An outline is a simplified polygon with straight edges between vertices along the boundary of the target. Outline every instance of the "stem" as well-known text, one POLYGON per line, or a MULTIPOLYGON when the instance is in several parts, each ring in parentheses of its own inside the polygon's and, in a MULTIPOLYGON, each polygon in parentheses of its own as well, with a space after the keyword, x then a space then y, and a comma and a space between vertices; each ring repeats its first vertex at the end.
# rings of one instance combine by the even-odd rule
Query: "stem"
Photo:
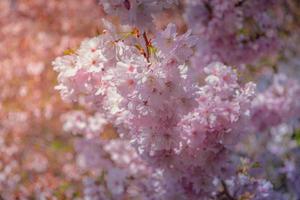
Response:
POLYGON ((146 32, 144 32, 143 35, 144 41, 145 39, 146 49, 146 57, 148 62, 149 62, 150 54, 149 47, 151 44, 151 43, 146 34, 146 32))
POLYGON ((221 182, 223 189, 223 193, 228 199, 229 200, 235 200, 230 194, 228 190, 227 186, 224 180, 221 180, 221 182))

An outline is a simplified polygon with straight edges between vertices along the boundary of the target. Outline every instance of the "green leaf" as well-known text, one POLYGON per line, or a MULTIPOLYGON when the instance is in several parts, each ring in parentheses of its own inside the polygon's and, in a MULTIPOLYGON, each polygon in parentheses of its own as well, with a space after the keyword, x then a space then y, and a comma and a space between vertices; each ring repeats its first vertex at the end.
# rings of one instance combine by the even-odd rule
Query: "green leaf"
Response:
POLYGON ((252 164, 251 167, 252 168, 260 168, 261 166, 259 162, 256 162, 252 164))
POLYGON ((63 140, 59 139, 55 139, 51 142, 50 147, 50 148, 56 151, 63 151, 67 152, 72 150, 72 148, 69 144, 64 142, 63 140))
POLYGON ((158 51, 157 50, 154 46, 150 45, 149 47, 148 45, 150 55, 156 55, 154 54, 158 51))
POLYGON ((300 145, 300 129, 296 129, 293 134, 292 139, 294 139, 299 147, 300 145))

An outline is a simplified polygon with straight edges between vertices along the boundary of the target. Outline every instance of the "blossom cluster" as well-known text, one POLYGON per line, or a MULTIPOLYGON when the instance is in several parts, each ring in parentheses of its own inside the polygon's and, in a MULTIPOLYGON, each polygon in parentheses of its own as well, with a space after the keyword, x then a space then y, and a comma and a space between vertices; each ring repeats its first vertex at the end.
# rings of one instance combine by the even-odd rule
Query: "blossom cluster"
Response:
POLYGON ((213 63, 202 69, 195 69, 187 64, 188 59, 192 56, 193 52, 192 48, 197 41, 187 33, 183 35, 177 35, 174 25, 170 25, 153 40, 153 44, 147 44, 147 38, 145 34, 147 52, 143 55, 136 47, 125 42, 116 40, 107 32, 97 37, 84 41, 74 54, 58 58, 54 62, 54 69, 59 72, 59 84, 57 88, 65 99, 76 101, 82 99, 88 105, 100 112, 116 127, 121 138, 128 139, 138 153, 150 166, 161 169, 167 181, 165 184, 169 193, 176 188, 180 188, 183 194, 188 193, 197 195, 211 192, 212 182, 215 177, 223 176, 225 170, 229 171, 230 165, 227 153, 238 137, 245 132, 244 127, 249 115, 249 110, 254 93, 255 85, 251 82, 242 87, 238 82, 237 74, 232 68, 219 63, 213 63), (151 54, 151 48, 156 50, 151 54))
POLYGON ((99 0, 99 3, 102 5, 105 12, 110 15, 114 15, 119 17, 122 23, 135 26, 141 28, 149 28, 153 25, 153 21, 155 17, 155 15, 159 15, 163 10, 168 9, 176 4, 178 4, 178 0, 168 0, 164 1, 156 0, 99 0))
POLYGON ((258 131, 262 131, 273 126, 276 126, 285 122, 293 121, 293 119, 300 118, 300 102, 296 100, 300 98, 300 88, 299 84, 297 80, 289 79, 286 75, 282 74, 276 74, 273 78, 272 83, 266 90, 257 95, 253 102, 252 115, 253 125, 258 131))
POLYGON ((205 45, 200 46, 199 55, 201 57, 204 51, 206 59, 210 60, 216 60, 236 65, 254 62, 254 61, 275 51, 279 46, 279 42, 277 37, 278 33, 277 30, 278 20, 273 19, 276 13, 274 7, 278 6, 280 1, 256 0, 251 1, 235 0, 224 1, 220 0, 188 0, 186 3, 186 7, 185 18, 188 25, 193 31, 194 33, 199 35, 205 45), (231 53, 227 53, 229 49, 231 53))
POLYGON ((244 174, 237 174, 239 175, 233 177, 230 179, 226 180, 226 185, 229 195, 231 195, 233 199, 242 199, 261 200, 282 199, 287 199, 279 193, 274 192, 272 184, 264 179, 256 179, 252 177, 250 177, 244 174))
POLYGON ((75 149, 77 153, 77 165, 85 172, 90 174, 90 175, 83 177, 84 193, 84 197, 87 199, 107 199, 111 196, 115 199, 119 199, 125 197, 131 198, 154 199, 160 197, 164 192, 160 186, 162 177, 159 173, 155 172, 142 160, 135 150, 130 144, 129 141, 120 139, 112 128, 106 124, 106 126, 96 126, 92 123, 86 123, 89 121, 99 121, 103 120, 103 117, 97 113, 91 117, 82 111, 72 111, 63 116, 64 123, 68 127, 64 131, 76 134, 81 132, 82 137, 77 139, 75 143, 75 149), (93 127, 102 127, 99 135, 92 135, 90 134, 93 127), (79 126, 68 126, 72 124, 82 124, 79 126), (153 183, 159 184, 155 187, 153 183), (97 138, 101 138, 103 140, 97 140, 97 138), (96 180, 100 179, 100 183, 96 180), (103 183, 107 186, 105 188, 103 183))

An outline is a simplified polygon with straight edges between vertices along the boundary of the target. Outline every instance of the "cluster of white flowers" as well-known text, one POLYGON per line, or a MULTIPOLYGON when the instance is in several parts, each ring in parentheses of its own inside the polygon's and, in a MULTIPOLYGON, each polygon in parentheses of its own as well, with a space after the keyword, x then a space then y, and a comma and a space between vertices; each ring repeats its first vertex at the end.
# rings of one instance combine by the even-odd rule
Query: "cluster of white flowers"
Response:
MULTIPOLYGON (((227 152, 230 147, 244 131, 244 124, 249 116, 250 103, 254 93, 255 85, 251 82, 242 87, 238 82, 236 71, 220 63, 214 63, 202 69, 196 69, 188 65, 188 60, 193 54, 193 48, 198 41, 187 33, 183 35, 177 35, 174 25, 170 25, 154 39, 154 44, 144 35, 146 49, 144 53, 134 46, 122 41, 115 40, 107 33, 83 42, 80 48, 73 55, 69 55, 56 59, 54 66, 59 73, 59 89, 63 97, 70 100, 78 101, 82 99, 93 108, 102 113, 105 118, 116 127, 121 138, 128 139, 135 148, 140 156, 152 167, 162 169, 165 177, 167 188, 171 191, 175 188, 181 188, 182 194, 189 193, 196 198, 200 194, 208 194, 212 190, 212 180, 216 177, 225 177, 230 174, 230 165, 227 152)), ((76 125, 86 127, 86 123, 80 122, 76 125)))

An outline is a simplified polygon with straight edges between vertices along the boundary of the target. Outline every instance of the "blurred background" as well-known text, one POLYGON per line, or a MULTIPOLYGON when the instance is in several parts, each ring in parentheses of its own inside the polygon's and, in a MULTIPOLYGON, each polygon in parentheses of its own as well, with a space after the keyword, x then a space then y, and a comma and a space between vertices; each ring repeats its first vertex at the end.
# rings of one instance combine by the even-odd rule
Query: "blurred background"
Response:
POLYGON ((80 190, 79 173, 75 163, 72 141, 68 134, 62 134, 61 115, 73 107, 62 102, 58 92, 53 89, 56 83, 57 76, 54 72, 51 65, 52 60, 71 47, 76 47, 86 37, 94 36, 98 32, 99 20, 102 14, 101 8, 95 0, 13 0, 0 0, 0 135, 0 199, 71 199, 81 196, 80 190))

